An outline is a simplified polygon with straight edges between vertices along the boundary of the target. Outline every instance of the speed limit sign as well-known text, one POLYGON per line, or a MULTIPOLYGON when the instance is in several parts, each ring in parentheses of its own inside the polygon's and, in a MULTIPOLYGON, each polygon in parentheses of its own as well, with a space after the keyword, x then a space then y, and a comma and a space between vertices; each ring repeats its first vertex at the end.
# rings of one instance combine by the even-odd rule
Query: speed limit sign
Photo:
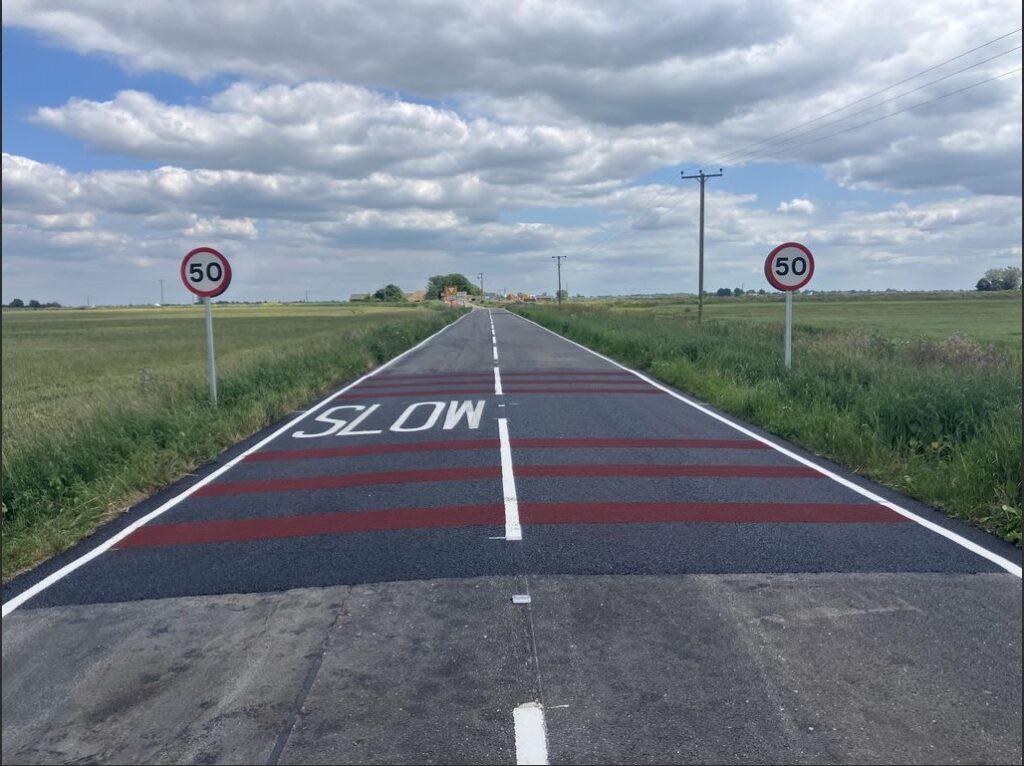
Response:
POLYGON ((192 250, 185 256, 181 264, 181 278, 186 288, 197 296, 205 298, 217 297, 226 291, 231 281, 231 268, 226 258, 218 251, 208 247, 200 247, 192 250))
POLYGON ((770 284, 777 289, 783 291, 793 291, 798 290, 808 284, 814 274, 814 259, 809 249, 800 243, 788 242, 778 246, 771 251, 765 260, 764 269, 765 275, 770 284))
POLYGON ((217 383, 211 303, 211 298, 223 294, 230 284, 232 274, 230 265, 226 258, 218 251, 208 247, 198 247, 187 253, 181 263, 180 271, 182 280, 186 288, 194 294, 202 298, 205 305, 205 315, 207 355, 211 403, 217 405, 217 383))
POLYGON ((814 273, 814 259, 809 249, 800 243, 786 242, 774 248, 767 257, 764 264, 764 273, 770 284, 777 289, 785 292, 785 315, 784 360, 787 369, 792 366, 792 313, 793 293, 809 283, 814 273))

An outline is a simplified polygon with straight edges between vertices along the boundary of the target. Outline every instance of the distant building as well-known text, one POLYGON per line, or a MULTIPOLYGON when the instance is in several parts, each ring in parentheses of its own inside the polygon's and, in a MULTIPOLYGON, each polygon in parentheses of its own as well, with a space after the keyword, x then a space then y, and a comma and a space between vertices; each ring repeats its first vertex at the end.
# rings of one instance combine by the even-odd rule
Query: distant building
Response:
POLYGON ((369 293, 354 293, 350 295, 349 302, 364 302, 370 300, 371 294, 369 293))
POLYGON ((426 290, 417 290, 409 293, 405 293, 406 299, 411 302, 420 302, 424 300, 426 295, 426 290))

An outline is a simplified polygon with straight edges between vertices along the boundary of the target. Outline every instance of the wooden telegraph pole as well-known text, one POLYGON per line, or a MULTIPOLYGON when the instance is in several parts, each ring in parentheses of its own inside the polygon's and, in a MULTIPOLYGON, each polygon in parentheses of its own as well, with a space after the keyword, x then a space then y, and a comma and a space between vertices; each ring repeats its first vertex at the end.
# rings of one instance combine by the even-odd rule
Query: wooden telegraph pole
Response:
POLYGON ((705 185, 706 179, 723 175, 721 167, 717 174, 705 174, 701 169, 697 175, 685 175, 685 172, 681 173, 681 179, 698 179, 700 183, 699 241, 699 267, 698 290, 698 323, 702 325, 703 317, 704 277, 704 221, 705 199, 705 185))

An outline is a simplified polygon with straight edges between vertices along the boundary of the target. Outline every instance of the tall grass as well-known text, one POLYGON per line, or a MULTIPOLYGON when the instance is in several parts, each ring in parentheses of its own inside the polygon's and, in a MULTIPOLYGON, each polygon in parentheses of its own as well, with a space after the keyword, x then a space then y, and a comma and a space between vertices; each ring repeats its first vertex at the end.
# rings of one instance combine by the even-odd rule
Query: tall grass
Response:
POLYGON ((777 325, 711 321, 699 329, 691 319, 597 306, 550 307, 524 306, 514 310, 568 337, 660 379, 851 469, 1019 544, 1021 539, 1021 376, 1020 353, 978 344, 966 338, 894 340, 882 334, 834 330, 804 330, 795 334, 793 369, 784 369, 781 330, 777 325))
MULTIPOLYGON (((5 390, 3 474, 3 575, 5 580, 22 569, 59 552, 96 529, 101 523, 153 491, 216 456, 219 452, 314 399, 340 381, 362 374, 436 331, 455 318, 454 314, 423 309, 371 316, 370 320, 326 323, 329 330, 294 336, 269 348, 254 343, 237 350, 238 356, 219 377, 219 407, 209 405, 207 384, 201 375, 131 377, 131 385, 120 389, 116 401, 91 393, 95 380, 85 377, 77 387, 86 394, 73 398, 74 380, 68 389, 58 387, 51 410, 63 414, 63 422, 46 423, 38 413, 44 410, 24 405, 31 427, 21 425, 17 408, 9 407, 5 390), (13 434, 7 433, 8 420, 14 420, 13 434), (85 413, 72 417, 76 405, 85 413)), ((38 329, 34 347, 46 347, 45 336, 38 329)), ((74 343, 75 347, 97 342, 87 336, 74 343)), ((68 367, 67 376, 73 378, 75 369, 68 367)), ((44 405, 49 397, 37 392, 44 405)))

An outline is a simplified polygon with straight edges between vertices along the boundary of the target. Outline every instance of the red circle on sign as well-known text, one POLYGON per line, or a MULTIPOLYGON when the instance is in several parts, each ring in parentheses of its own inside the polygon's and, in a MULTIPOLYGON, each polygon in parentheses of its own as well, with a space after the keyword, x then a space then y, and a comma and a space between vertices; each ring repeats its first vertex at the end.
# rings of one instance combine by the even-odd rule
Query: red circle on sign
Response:
POLYGON ((781 291, 795 291, 805 286, 812 278, 814 271, 814 259, 812 254, 805 245, 795 242, 786 242, 773 249, 766 258, 764 266, 764 271, 766 278, 772 286, 781 291), (807 266, 806 273, 800 282, 792 284, 781 283, 774 272, 774 264, 776 258, 783 250, 793 248, 802 252, 807 257, 807 266))
POLYGON ((181 263, 180 272, 182 281, 186 288, 194 294, 200 297, 216 297, 224 293, 230 285, 232 273, 228 260, 217 250, 207 247, 198 247, 186 254, 181 263), (211 254, 220 262, 222 269, 219 283, 210 290, 202 290, 191 284, 187 272, 190 259, 201 253, 211 254))

